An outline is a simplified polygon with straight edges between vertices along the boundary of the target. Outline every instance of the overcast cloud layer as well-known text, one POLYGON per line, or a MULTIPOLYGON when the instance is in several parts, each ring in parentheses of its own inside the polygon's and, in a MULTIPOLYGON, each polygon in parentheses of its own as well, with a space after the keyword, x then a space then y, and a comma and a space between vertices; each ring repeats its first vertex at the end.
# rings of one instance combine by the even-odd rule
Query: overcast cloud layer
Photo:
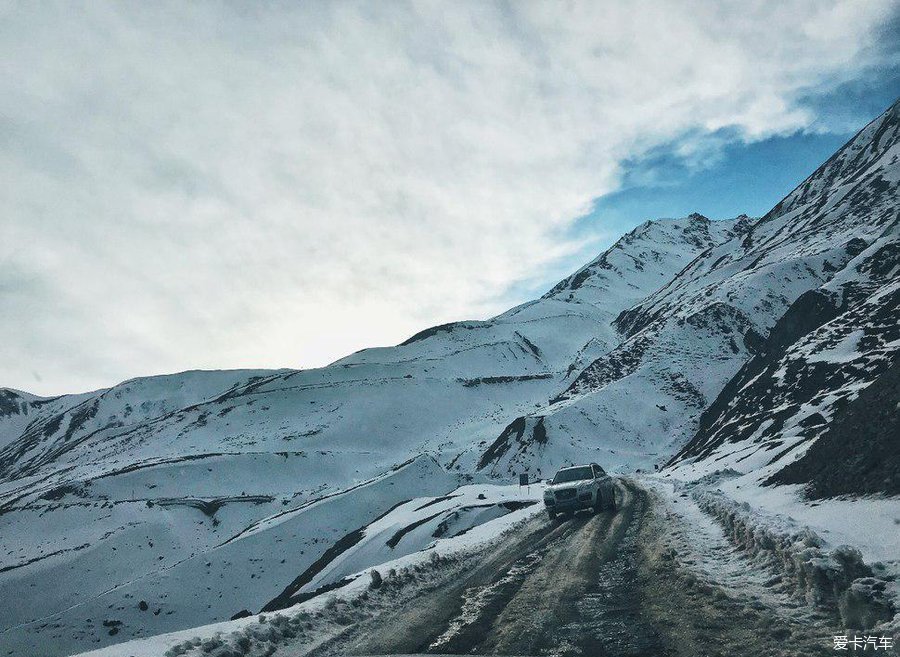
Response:
POLYGON ((395 343, 429 324, 496 313, 514 301, 507 292, 514 282, 543 279, 562 257, 588 248, 565 230, 621 179, 621 163, 667 143, 686 157, 701 155, 726 133, 747 141, 807 128, 817 119, 815 107, 799 103, 879 65, 878 28, 898 6, 893 2, 779 2, 465 3, 173 3, 7 4, 0 14, 3 214, 0 230, 0 384, 48 394, 107 386, 127 377, 194 368, 318 366, 363 346, 395 343))

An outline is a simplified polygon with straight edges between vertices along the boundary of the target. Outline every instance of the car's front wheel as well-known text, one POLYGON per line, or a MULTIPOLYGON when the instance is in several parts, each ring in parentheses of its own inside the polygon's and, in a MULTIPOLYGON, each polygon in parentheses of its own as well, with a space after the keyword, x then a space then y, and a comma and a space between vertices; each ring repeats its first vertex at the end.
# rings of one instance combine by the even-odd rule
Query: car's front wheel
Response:
POLYGON ((607 504, 607 509, 611 511, 616 511, 616 504, 615 489, 611 489, 608 496, 609 498, 607 504))
POLYGON ((551 509, 547 509, 547 512, 550 519, 553 520, 555 519, 557 515, 556 511, 555 511, 551 509))

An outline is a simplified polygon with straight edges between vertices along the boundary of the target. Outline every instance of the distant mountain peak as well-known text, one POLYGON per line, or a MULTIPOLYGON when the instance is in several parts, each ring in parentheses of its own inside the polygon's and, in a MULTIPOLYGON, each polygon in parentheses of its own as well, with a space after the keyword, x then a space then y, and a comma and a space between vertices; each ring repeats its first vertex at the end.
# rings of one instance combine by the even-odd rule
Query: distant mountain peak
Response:
POLYGON ((611 271, 622 274, 635 268, 645 271, 653 266, 653 261, 659 259, 663 250, 691 256, 684 261, 685 265, 702 250, 728 238, 734 233, 739 224, 738 220, 713 221, 696 212, 682 218, 663 218, 645 221, 629 231, 593 260, 551 288, 542 298, 561 297, 591 283, 592 279, 608 279, 611 271))

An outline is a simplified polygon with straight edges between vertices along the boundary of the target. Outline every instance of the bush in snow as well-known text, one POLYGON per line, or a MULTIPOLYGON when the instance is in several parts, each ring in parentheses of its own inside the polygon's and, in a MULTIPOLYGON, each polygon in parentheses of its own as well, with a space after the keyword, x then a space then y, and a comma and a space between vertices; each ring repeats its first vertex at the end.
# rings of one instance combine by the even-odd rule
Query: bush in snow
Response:
POLYGON ((185 655, 196 647, 200 646, 202 641, 199 637, 194 637, 172 647, 165 652, 165 657, 178 657, 185 655))
POLYGON ((290 617, 279 614, 226 635, 218 634, 204 640, 195 638, 172 647, 165 653, 165 657, 268 657, 274 653, 279 643, 302 635, 311 617, 307 612, 302 612, 290 617))

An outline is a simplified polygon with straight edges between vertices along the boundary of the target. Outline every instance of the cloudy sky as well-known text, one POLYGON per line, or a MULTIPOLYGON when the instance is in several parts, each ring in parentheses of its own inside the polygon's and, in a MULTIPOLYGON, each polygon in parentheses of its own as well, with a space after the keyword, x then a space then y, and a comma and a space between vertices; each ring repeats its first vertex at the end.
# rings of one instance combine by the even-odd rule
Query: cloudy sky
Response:
POLYGON ((715 218, 764 211, 849 135, 891 102, 898 86, 897 1, 629 2, 463 2, 117 3, 25 2, 0 4, 0 176, 0 384, 44 394, 89 390, 139 375, 202 368, 319 366, 364 346, 393 344, 431 323, 490 316, 548 287, 642 219, 701 211, 715 218))

